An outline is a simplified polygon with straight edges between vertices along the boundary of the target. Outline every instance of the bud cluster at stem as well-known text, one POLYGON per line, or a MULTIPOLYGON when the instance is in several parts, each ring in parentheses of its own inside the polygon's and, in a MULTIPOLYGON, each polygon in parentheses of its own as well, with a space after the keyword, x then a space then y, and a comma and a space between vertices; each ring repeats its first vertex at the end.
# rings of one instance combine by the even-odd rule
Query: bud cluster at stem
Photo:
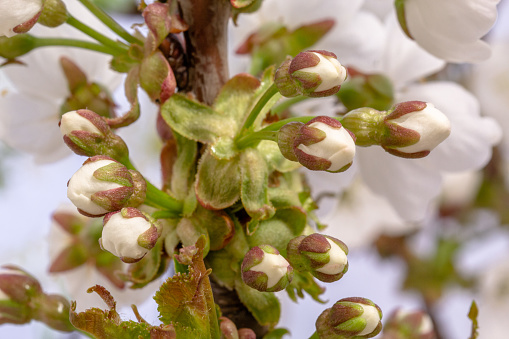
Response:
POLYGON ((325 310, 318 318, 316 322, 317 333, 320 339, 355 338, 371 338, 377 335, 382 329, 382 311, 378 306, 368 299, 357 297, 343 298, 337 302, 330 308, 325 310))
POLYGON ((435 339, 436 337, 432 320, 427 313, 420 311, 412 311, 414 312, 403 311, 398 309, 389 318, 384 327, 384 339, 435 339))
POLYGON ((347 113, 342 120, 342 124, 356 136, 356 143, 360 146, 380 145, 385 150, 394 155, 405 158, 421 158, 426 156, 437 146, 449 136, 451 127, 449 119, 432 104, 419 101, 410 101, 397 104, 389 111, 378 111, 372 108, 360 108, 347 113))
POLYGON ((73 152, 79 155, 89 156, 104 155, 122 162, 128 159, 128 150, 124 140, 112 132, 109 126, 104 118, 90 110, 80 109, 80 110, 68 112, 63 114, 59 125, 64 141, 73 152))
POLYGON ((349 131, 337 120, 326 116, 320 116, 314 118, 305 124, 300 122, 294 122, 284 125, 280 130, 278 134, 278 145, 283 156, 290 160, 298 162, 310 170, 321 170, 331 172, 343 172, 351 166, 355 153, 355 136, 349 131))
POLYGON ((123 261, 127 263, 133 263, 142 259, 155 245, 161 234, 162 229, 158 227, 156 222, 147 215, 135 208, 127 207, 118 211, 107 214, 104 218, 103 223, 102 237, 99 240, 101 247, 105 250, 120 258, 123 261))
POLYGON ((286 97, 294 97, 300 95, 312 97, 323 97, 332 95, 338 92, 342 83, 346 80, 347 74, 346 68, 340 64, 335 54, 327 51, 319 50, 310 50, 298 54, 295 58, 286 60, 277 70, 275 76, 275 83, 282 95, 286 97))
POLYGON ((287 249, 288 259, 294 268, 299 271, 308 271, 317 279, 324 282, 333 282, 338 280, 348 271, 348 262, 347 258, 348 250, 347 246, 341 241, 335 238, 325 235, 315 233, 307 236, 300 236, 293 239, 288 243, 287 249))
POLYGON ((104 156, 96 156, 86 160, 83 165, 71 178, 68 183, 67 196, 76 207, 81 214, 91 217, 98 217, 110 212, 119 210, 124 207, 135 207, 141 204, 145 200, 146 192, 146 182, 139 172, 132 170, 128 170, 125 166, 111 158, 104 156))
POLYGON ((274 292, 283 290, 291 281, 293 277, 293 268, 284 257, 280 255, 277 249, 269 245, 260 245, 249 250, 244 257, 241 268, 243 281, 249 286, 261 292, 274 292))

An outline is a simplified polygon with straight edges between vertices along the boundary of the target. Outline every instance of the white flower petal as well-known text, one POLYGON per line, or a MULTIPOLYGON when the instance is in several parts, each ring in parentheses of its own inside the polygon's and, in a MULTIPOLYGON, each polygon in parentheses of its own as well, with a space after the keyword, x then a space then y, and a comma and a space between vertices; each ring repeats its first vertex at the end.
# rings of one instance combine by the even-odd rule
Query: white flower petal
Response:
POLYGON ((15 27, 24 23, 34 18, 42 9, 42 0, 15 0, 17 1, 2 0, 0 3, 0 36, 12 37, 17 34, 12 31, 15 27))

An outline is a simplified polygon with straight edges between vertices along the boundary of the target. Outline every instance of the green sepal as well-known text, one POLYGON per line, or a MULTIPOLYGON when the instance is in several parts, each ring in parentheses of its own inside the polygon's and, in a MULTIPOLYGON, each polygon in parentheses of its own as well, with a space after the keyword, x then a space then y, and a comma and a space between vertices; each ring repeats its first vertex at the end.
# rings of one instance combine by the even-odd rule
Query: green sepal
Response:
POLYGON ((49 269, 50 273, 64 272, 78 267, 85 263, 89 258, 89 253, 87 248, 84 244, 78 243, 73 243, 61 251, 58 255, 53 261, 49 269))
POLYGON ((275 215, 270 219, 260 221, 257 229, 255 233, 247 237, 248 242, 251 247, 259 246, 263 244, 270 244, 274 247, 284 256, 286 255, 286 248, 289 241, 295 237, 301 235, 306 225, 307 218, 305 212, 300 208, 296 206, 290 208, 278 209, 275 215))
POLYGON ((117 162, 113 162, 98 169, 93 172, 93 177, 99 180, 109 182, 115 183, 121 186, 126 187, 133 187, 132 177, 125 166, 117 162))
POLYGON ((224 160, 216 159, 211 153, 209 148, 202 156, 199 162, 197 175, 197 179, 195 185, 196 196, 201 205, 208 209, 224 209, 233 205, 240 197, 241 176, 239 166, 239 156, 229 160, 224 160))
POLYGON ((260 324, 264 326, 274 327, 279 321, 281 311, 279 301, 273 292, 260 292, 246 285, 239 276, 235 281, 235 288, 240 300, 247 308, 258 322, 260 324))
POLYGON ((141 288, 153 281, 163 274, 166 270, 169 264, 169 257, 164 253, 163 249, 164 237, 160 237, 153 248, 139 261, 130 265, 127 274, 123 274, 121 277, 125 280, 133 282, 132 289, 141 288))
POLYGON ((194 141, 184 137, 177 133, 173 132, 174 137, 176 141, 177 151, 177 158, 172 167, 171 190, 175 197, 180 200, 186 199, 192 186, 196 171, 195 162, 198 150, 197 143, 194 141))
POLYGON ((326 303, 325 300, 320 299, 320 295, 321 295, 325 292, 325 288, 321 287, 316 281, 310 272, 301 272, 295 269, 293 279, 286 289, 286 291, 291 300, 297 303, 299 298, 304 298, 304 291, 308 294, 316 301, 320 303, 326 303))
POLYGON ((241 201, 247 213, 254 219, 263 220, 271 218, 275 213, 275 209, 270 202, 268 196, 268 181, 269 169, 262 156, 255 148, 247 148, 242 152, 240 157, 241 175, 241 201))
POLYGON ((200 237, 197 243, 190 248, 181 249, 182 254, 183 252, 193 253, 189 267, 189 273, 176 275, 163 283, 154 297, 154 299, 158 305, 158 310, 160 314, 160 320, 165 324, 173 324, 177 332, 177 337, 184 338, 188 338, 187 333, 191 328, 193 333, 193 338, 219 339, 221 336, 209 278, 210 270, 207 270, 203 261, 203 251, 205 244, 205 237, 200 237))

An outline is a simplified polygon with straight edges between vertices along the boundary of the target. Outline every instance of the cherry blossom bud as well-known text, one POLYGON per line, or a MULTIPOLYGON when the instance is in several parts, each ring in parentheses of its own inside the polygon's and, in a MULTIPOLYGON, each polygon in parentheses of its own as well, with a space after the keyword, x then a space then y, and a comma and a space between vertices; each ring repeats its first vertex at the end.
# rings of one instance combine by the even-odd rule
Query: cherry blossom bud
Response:
POLYGON ((22 270, 14 266, 8 265, 0 267, 0 324, 7 323, 20 324, 29 323, 32 317, 32 311, 28 303, 34 298, 40 296, 42 292, 40 284, 32 277, 22 270))
POLYGON ((10 38, 0 36, 0 57, 10 60, 14 60, 14 59, 27 53, 33 50, 36 46, 36 38, 28 34, 21 34, 10 38))
POLYGON ((293 161, 297 161, 310 170, 319 170, 331 172, 343 172, 351 166, 355 153, 355 136, 342 126, 342 124, 335 119, 325 116, 319 116, 311 120, 305 124, 298 122, 289 123, 281 128, 278 135, 278 144, 282 154, 288 159, 293 161))
POLYGON ((338 280, 348 271, 348 262, 347 258, 348 250, 347 246, 341 241, 335 238, 328 236, 315 233, 308 236, 300 236, 293 239, 289 242, 287 247, 288 259, 292 266, 299 271, 308 271, 319 280, 325 282, 333 282, 338 280))
POLYGON ((330 308, 325 310, 318 318, 316 322, 317 333, 321 339, 334 339, 339 337, 344 338, 371 338, 375 336, 381 331, 382 327, 381 319, 382 317, 382 311, 378 306, 368 299, 355 297, 341 299, 330 308))
POLYGON ((80 110, 68 112, 63 114, 59 125, 64 141, 71 150, 77 154, 87 156, 105 155, 122 162, 128 158, 128 150, 126 144, 120 137, 113 133, 104 118, 89 110, 81 109, 80 110))
POLYGON ((44 0, 44 5, 43 10, 39 18, 38 22, 43 25, 49 27, 57 27, 63 24, 67 21, 68 17, 68 13, 65 5, 62 0, 44 0))
POLYGON ((123 261, 127 263, 133 263, 142 259, 155 245, 160 235, 160 230, 152 220, 142 212, 137 209, 131 207, 123 208, 119 211, 107 214, 104 218, 104 225, 101 238, 99 240, 101 247, 105 250, 120 258, 123 261))
POLYGON ((269 245, 262 245, 254 247, 246 253, 241 267, 242 271, 242 279, 247 285, 261 292, 274 292, 283 290, 291 281, 293 277, 293 268, 284 257, 280 255, 278 250, 269 245))
POLYGON ((428 314, 420 311, 409 312, 398 310, 396 310, 391 316, 384 326, 384 339, 435 339, 436 337, 432 321, 428 314))
POLYGON ((16 34, 28 32, 36 23, 41 13, 43 6, 43 0, 18 0, 14 1, 10 0, 0 0, 0 36, 12 37, 16 34))
POLYGON ((83 165, 71 178, 68 183, 67 196, 76 207, 81 214, 91 217, 96 217, 104 215, 109 212, 116 211, 124 207, 134 207, 140 205, 145 200, 146 190, 146 182, 139 172, 132 170, 128 170, 125 166, 114 160, 105 156, 95 156, 85 161, 83 165))
POLYGON ((282 95, 286 97, 294 97, 298 95, 302 95, 312 97, 323 97, 332 95, 338 92, 342 83, 346 80, 347 74, 346 68, 340 64, 335 54, 327 51, 319 50, 310 50, 298 54, 295 58, 286 60, 277 70, 275 76, 275 83, 282 95))
POLYGON ((381 145, 388 152, 394 155, 406 158, 420 158, 427 155, 450 135, 451 126, 449 120, 442 112, 435 108, 433 104, 420 101, 411 101, 398 104, 394 108, 384 119, 384 123, 389 133, 383 139, 381 145))

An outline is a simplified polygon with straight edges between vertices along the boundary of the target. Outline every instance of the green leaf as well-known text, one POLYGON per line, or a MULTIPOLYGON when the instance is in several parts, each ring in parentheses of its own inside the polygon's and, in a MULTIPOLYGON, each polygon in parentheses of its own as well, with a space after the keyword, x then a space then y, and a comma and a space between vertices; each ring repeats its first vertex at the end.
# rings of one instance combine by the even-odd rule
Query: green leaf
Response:
POLYGON ((277 298, 273 292, 260 292, 248 286, 238 277, 235 282, 235 288, 238 294, 239 298, 252 314, 257 321, 262 325, 267 325, 271 327, 275 326, 279 322, 280 314, 280 304, 277 298))
POLYGON ((166 324, 172 323, 177 331, 177 336, 183 338, 187 338, 191 330, 193 335, 192 338, 207 338, 220 339, 220 333, 216 311, 209 279, 210 270, 206 270, 203 260, 203 251, 205 244, 205 238, 201 236, 195 246, 181 249, 182 253, 186 252, 186 255, 193 252, 192 261, 188 268, 189 274, 179 274, 167 280, 160 288, 154 297, 154 299, 158 305, 158 309, 161 321, 166 324))
POLYGON ((212 144, 221 136, 230 136, 234 135, 238 127, 238 123, 230 117, 219 114, 211 108, 207 106, 192 100, 186 96, 176 93, 162 105, 161 110, 162 117, 171 128, 187 138, 204 143, 212 144))
POLYGON ((304 298, 304 292, 308 293, 314 300, 321 303, 327 302, 319 298, 325 292, 325 288, 321 287, 316 281, 310 272, 300 272, 294 269, 294 274, 293 279, 286 289, 286 291, 291 299, 295 302, 299 302, 298 301, 297 297, 304 298))
POLYGON ((194 220, 187 218, 182 218, 178 224, 176 229, 178 237, 181 241, 184 247, 191 246, 196 243, 200 236, 204 236, 206 240, 203 253, 204 257, 208 254, 210 247, 210 240, 209 235, 205 228, 198 222, 194 218, 194 220))
POLYGON ((195 162, 197 154, 197 143, 194 141, 186 138, 175 132, 173 132, 177 146, 177 158, 172 169, 171 186, 171 190, 177 199, 184 200, 188 195, 196 173, 195 162))
POLYGON ((269 170, 261 154, 255 148, 246 148, 241 154, 240 162, 242 182, 241 187, 241 200, 246 211, 253 219, 262 220, 267 219, 273 216, 276 211, 270 202, 268 196, 268 180, 269 170))
POLYGON ((229 160, 219 160, 212 156, 209 149, 201 157, 198 167, 197 180, 195 184, 196 196, 201 205, 208 209, 224 209, 234 204, 240 197, 241 176, 239 166, 239 156, 229 160))
POLYGON ((213 154, 216 158, 221 159, 227 160, 232 158, 237 155, 239 151, 235 142, 233 138, 229 137, 219 137, 217 141, 211 146, 211 150, 213 154))
POLYGON ((290 334, 290 331, 284 328, 279 328, 271 331, 264 336, 263 339, 282 339, 284 335, 290 334))

